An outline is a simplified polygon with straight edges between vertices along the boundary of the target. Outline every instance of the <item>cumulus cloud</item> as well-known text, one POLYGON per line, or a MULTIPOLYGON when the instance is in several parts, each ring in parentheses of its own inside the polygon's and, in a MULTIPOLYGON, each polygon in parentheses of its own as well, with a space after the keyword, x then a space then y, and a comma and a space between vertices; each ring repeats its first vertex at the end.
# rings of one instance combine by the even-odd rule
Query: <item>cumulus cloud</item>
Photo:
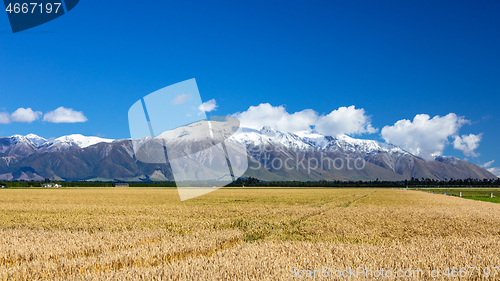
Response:
POLYGON ((500 177, 500 168, 496 167, 490 167, 492 168, 488 168, 487 171, 488 171, 494 175, 498 177, 500 177))
POLYGON ((88 120, 82 112, 74 110, 70 108, 60 107, 55 110, 47 113, 43 116, 43 121, 54 123, 75 123, 84 122, 88 121, 88 120))
POLYGON ((38 111, 34 111, 30 108, 19 108, 11 114, 11 118, 13 122, 31 123, 37 120, 42 116, 42 112, 38 111))
POLYGON ((316 111, 309 109, 289 114, 283 106, 273 106, 268 103, 264 103, 257 106, 252 106, 246 111, 233 115, 240 120, 242 126, 257 129, 267 126, 280 131, 291 132, 310 131, 314 129, 323 134, 335 136, 345 134, 353 134, 372 133, 377 131, 371 125, 369 117, 365 115, 364 109, 357 109, 353 106, 347 107, 342 107, 324 116, 320 116, 316 111))
POLYGON ((1 112, 0 113, 0 124, 7 124, 11 123, 11 118, 9 113, 1 112))
POLYGON ((500 168, 494 167, 487 169, 489 172, 498 177, 500 177, 500 168))
POLYGON ((382 137, 385 141, 399 146, 413 154, 423 157, 425 159, 432 159, 432 155, 441 155, 444 149, 449 143, 449 138, 457 135, 459 129, 465 124, 471 122, 453 113, 443 116, 436 116, 431 119, 429 115, 425 114, 419 114, 414 117, 413 121, 407 120, 400 120, 391 126, 385 126, 381 132, 382 137))
POLYGON ((200 112, 210 112, 216 110, 216 109, 218 106, 215 99, 212 99, 208 101, 203 103, 199 107, 200 112))
POLYGON ((176 104, 181 104, 191 99, 191 95, 189 94, 179 94, 179 95, 175 97, 172 101, 172 104, 178 105, 176 104))
POLYGON ((490 168, 495 161, 496 160, 491 160, 493 161, 490 161, 481 165, 481 167, 486 168, 490 168))
POLYGON ((476 134, 471 134, 467 135, 457 136, 454 137, 453 146, 456 149, 462 151, 465 156, 470 156, 475 157, 479 156, 479 154, 474 152, 475 149, 477 149, 482 138, 482 134, 474 135, 476 134))
POLYGON ((338 109, 325 116, 320 117, 317 122, 315 127, 318 132, 324 135, 329 135, 333 136, 345 134, 352 135, 357 135, 365 133, 375 133, 377 130, 372 127, 369 117, 365 113, 364 109, 356 109, 354 105, 349 107, 341 107, 338 109))
POLYGON ((273 106, 268 103, 263 103, 257 106, 252 106, 246 111, 235 114, 234 116, 240 120, 242 126, 250 128, 259 129, 265 126, 278 130, 288 132, 295 132, 310 129, 317 119, 317 113, 312 110, 305 110, 291 114, 289 114, 283 106, 273 106))
POLYGON ((491 160, 493 161, 490 161, 481 165, 480 166, 484 168, 488 171, 494 175, 498 177, 500 177, 500 168, 496 167, 490 167, 494 164, 495 160, 491 160))

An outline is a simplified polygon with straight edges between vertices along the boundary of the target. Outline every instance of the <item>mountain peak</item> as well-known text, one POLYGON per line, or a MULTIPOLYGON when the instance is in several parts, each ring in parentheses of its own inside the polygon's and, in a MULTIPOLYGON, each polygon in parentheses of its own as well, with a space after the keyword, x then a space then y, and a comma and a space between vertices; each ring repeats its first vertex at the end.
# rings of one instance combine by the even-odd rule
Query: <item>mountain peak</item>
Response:
POLYGON ((33 144, 30 140, 30 139, 22 135, 17 134, 9 137, 10 141, 13 143, 20 143, 29 144, 29 145, 33 144))
POLYGON ((267 126, 263 126, 260 130, 262 132, 264 132, 277 131, 271 127, 267 126))
POLYGON ((10 138, 22 139, 26 137, 25 136, 17 134, 10 136, 10 138))
POLYGON ((41 137, 35 134, 29 133, 31 134, 28 134, 24 137, 29 138, 41 138, 41 137))
POLYGON ((115 140, 91 136, 86 136, 79 134, 70 134, 72 135, 63 136, 58 138, 54 140, 54 143, 61 143, 69 145, 76 145, 81 148, 85 148, 89 146, 95 145, 95 144, 104 142, 107 143, 113 142, 115 140))
POLYGON ((29 134, 24 137, 26 138, 30 141, 36 146, 38 147, 41 146, 47 142, 47 140, 46 139, 34 134, 29 134))

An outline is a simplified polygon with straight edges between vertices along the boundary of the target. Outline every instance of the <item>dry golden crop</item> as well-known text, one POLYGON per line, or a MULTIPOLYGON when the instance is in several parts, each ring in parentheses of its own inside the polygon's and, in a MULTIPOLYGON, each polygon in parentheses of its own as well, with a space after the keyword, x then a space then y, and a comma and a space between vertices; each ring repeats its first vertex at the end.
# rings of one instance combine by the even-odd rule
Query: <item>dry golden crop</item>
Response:
MULTIPOLYGON (((430 269, 441 268, 439 278, 422 277, 405 279, 448 279, 443 273, 446 268, 481 267, 500 267, 500 204, 476 201, 415 191, 383 189, 221 189, 191 200, 180 202, 175 189, 147 188, 76 188, 52 190, 32 189, 0 190, 0 279, 5 280, 235 280, 272 280, 293 279, 294 270, 343 270, 350 268, 406 270, 423 270, 424 274, 430 269)), ((480 279, 477 271, 463 279, 480 279)))

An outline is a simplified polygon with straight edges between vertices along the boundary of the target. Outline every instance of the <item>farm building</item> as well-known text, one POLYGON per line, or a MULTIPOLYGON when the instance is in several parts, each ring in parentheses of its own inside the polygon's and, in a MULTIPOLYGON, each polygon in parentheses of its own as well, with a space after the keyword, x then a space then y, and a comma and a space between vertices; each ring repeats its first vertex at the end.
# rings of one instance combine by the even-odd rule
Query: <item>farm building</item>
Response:
POLYGON ((62 185, 55 183, 46 183, 42 184, 42 187, 47 188, 53 188, 51 187, 57 188, 62 187, 62 185))
POLYGON ((116 182, 115 187, 129 187, 129 184, 127 183, 117 183, 116 182))

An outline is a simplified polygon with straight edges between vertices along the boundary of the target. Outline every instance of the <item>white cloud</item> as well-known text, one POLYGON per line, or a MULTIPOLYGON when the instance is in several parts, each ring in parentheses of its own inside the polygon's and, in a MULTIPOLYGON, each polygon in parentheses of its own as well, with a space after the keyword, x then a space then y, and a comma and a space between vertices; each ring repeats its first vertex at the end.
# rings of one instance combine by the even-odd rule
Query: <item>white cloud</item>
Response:
POLYGON ((365 115, 364 109, 357 109, 353 106, 347 107, 342 107, 325 116, 320 116, 316 111, 309 109, 289 114, 283 106, 273 106, 268 103, 264 103, 257 106, 252 106, 246 111, 233 115, 240 120, 242 126, 257 129, 267 126, 280 131, 289 132, 311 131, 313 127, 319 132, 326 135, 359 134, 377 132, 371 125, 369 117, 365 115))
POLYGON ((480 166, 488 171, 494 175, 498 177, 500 177, 500 168, 496 167, 491 167, 495 162, 495 160, 492 160, 488 162, 481 165, 480 166))
POLYGON ((11 123, 11 117, 9 113, 1 112, 0 113, 0 124, 7 124, 11 123))
POLYGON ((43 116, 43 121, 54 123, 75 123, 84 122, 88 121, 88 120, 82 112, 74 110, 70 108, 60 107, 55 110, 47 113, 43 116))
POLYGON ((181 104, 191 99, 192 96, 189 94, 179 94, 179 95, 175 97, 172 101, 172 104, 181 104))
POLYGON ((200 105, 198 109, 202 112, 210 112, 216 110, 216 109, 218 106, 215 99, 212 99, 206 102, 202 103, 202 105, 200 105))
POLYGON ((335 136, 344 134, 353 135, 357 135, 365 133, 374 133, 378 131, 372 127, 369 117, 365 113, 364 109, 356 109, 354 105, 349 107, 341 107, 327 115, 319 118, 316 124, 316 130, 323 135, 335 136))
POLYGON ((432 155, 441 155, 444 149, 449 142, 449 137, 456 136, 460 128, 465 124, 471 122, 453 113, 444 116, 436 116, 431 119, 429 115, 425 114, 419 114, 414 117, 413 121, 407 120, 399 120, 392 126, 385 126, 381 132, 382 137, 385 141, 401 147, 409 152, 427 159, 432 159, 432 155))
POLYGON ((498 177, 500 177, 500 168, 495 167, 487 169, 489 172, 498 177))
POLYGON ((291 114, 289 114, 283 106, 273 106, 268 103, 263 103, 257 106, 252 106, 246 111, 234 114, 234 116, 240 120, 241 126, 250 128, 259 129, 265 126, 278 130, 288 132, 295 132, 309 129, 315 122, 317 118, 317 113, 312 110, 305 110, 291 114))
POLYGON ((465 156, 471 156, 476 157, 480 155, 476 153, 473 151, 478 148, 480 142, 482 137, 482 134, 477 135, 471 134, 467 135, 457 136, 454 137, 453 145, 455 149, 462 151, 465 156))
POLYGON ((15 122, 30 123, 34 121, 39 119, 42 115, 42 112, 38 111, 34 111, 30 108, 20 108, 11 114, 11 120, 15 122))
POLYGON ((488 162, 481 165, 481 167, 486 168, 492 167, 491 166, 495 161, 496 160, 492 160, 488 162))

